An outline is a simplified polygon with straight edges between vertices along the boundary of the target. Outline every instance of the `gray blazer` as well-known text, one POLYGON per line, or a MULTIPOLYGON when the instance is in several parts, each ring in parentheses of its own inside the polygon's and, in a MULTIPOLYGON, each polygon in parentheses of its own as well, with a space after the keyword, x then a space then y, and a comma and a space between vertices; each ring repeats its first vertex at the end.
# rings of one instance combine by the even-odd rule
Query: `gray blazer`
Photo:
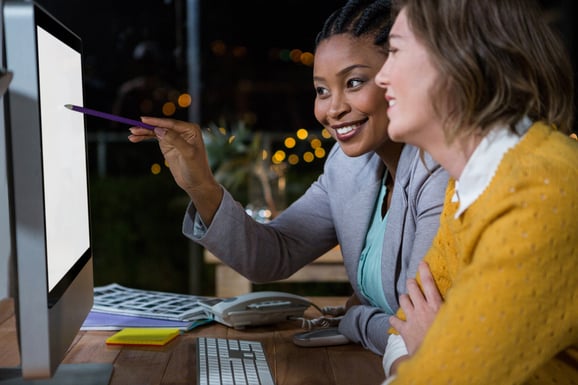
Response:
MULTIPOLYGON (((340 322, 339 331, 351 340, 378 354, 383 354, 387 342, 388 316, 381 309, 370 307, 358 288, 357 273, 359 260, 381 185, 385 167, 379 156, 373 153, 357 157, 347 157, 336 143, 325 162, 324 171, 302 196, 268 224, 258 223, 245 214, 244 208, 226 191, 220 206, 210 226, 205 228, 192 205, 188 206, 183 225, 183 233, 219 257, 222 261, 253 282, 270 282, 288 277, 338 244, 341 248, 345 267, 354 292, 364 305, 352 307, 340 322)), ((406 279, 415 275, 418 263, 429 248, 438 228, 448 178, 448 174, 425 153, 426 168, 420 157, 418 149, 410 145, 405 145, 400 158, 386 227, 381 268, 385 298, 395 312, 398 307, 398 295, 406 291, 406 279)))

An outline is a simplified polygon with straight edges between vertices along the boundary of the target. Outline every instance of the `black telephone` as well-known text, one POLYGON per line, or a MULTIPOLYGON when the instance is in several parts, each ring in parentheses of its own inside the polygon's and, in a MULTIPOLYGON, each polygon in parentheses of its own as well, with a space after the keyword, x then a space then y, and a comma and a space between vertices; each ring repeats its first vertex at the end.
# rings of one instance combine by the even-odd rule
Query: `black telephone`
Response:
POLYGON ((285 321, 293 317, 303 317, 305 310, 313 305, 310 301, 300 296, 284 292, 270 291, 259 291, 257 292, 252 292, 230 298, 212 300, 200 303, 206 310, 209 315, 216 321, 227 326, 237 329, 242 329, 247 326, 251 326, 272 324, 285 321))

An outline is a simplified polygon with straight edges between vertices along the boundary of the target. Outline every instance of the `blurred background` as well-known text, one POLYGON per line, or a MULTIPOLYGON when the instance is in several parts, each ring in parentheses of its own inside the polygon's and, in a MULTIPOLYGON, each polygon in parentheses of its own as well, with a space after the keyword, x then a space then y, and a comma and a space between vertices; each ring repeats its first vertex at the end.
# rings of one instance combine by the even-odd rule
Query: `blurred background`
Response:
MULTIPOLYGON (((334 142, 314 118, 312 75, 314 39, 325 18, 345 1, 314 0, 261 1, 205 0, 102 0, 95 2, 63 0, 37 0, 41 5, 82 38, 85 58, 85 107, 136 118, 143 115, 164 116, 200 123, 204 127, 211 165, 217 177, 257 220, 266 221, 297 198, 321 172, 325 156, 334 142), (263 193, 264 183, 273 189, 270 196, 263 193)), ((92 224, 96 286, 116 282, 130 287, 206 295, 214 295, 214 267, 203 263, 202 250, 187 240, 181 233, 183 214, 188 201, 187 196, 177 187, 164 163, 156 142, 132 144, 127 141, 128 127, 87 116, 90 155, 92 224)), ((543 1, 544 15, 560 31, 576 62, 576 47, 570 0, 543 1)), ((348 284, 323 284, 280 289, 309 295, 347 295, 349 290, 348 284)))

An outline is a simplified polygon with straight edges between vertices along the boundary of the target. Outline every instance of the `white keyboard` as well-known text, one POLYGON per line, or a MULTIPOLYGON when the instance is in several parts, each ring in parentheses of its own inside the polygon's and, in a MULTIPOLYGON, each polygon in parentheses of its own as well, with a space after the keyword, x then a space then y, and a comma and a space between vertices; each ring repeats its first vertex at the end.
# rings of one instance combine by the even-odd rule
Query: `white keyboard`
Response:
POLYGON ((228 338, 206 337, 197 337, 196 341, 197 361, 197 385, 234 385, 238 384, 255 385, 275 385, 271 371, 265 356, 262 344, 258 341, 241 340, 228 338))

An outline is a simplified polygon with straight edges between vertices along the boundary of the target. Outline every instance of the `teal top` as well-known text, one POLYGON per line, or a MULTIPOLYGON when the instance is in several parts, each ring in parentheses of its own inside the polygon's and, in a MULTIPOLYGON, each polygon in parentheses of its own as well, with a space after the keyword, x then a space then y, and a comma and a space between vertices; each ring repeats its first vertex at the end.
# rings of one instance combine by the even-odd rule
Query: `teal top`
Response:
POLYGON ((388 215, 388 211, 382 218, 382 205, 387 192, 387 188, 383 182, 376 203, 373 218, 366 235, 365 244, 360 257, 358 272, 358 280, 361 292, 370 302, 373 306, 381 308, 387 314, 393 315, 393 312, 385 297, 382 283, 381 268, 381 262, 385 231, 388 215))

